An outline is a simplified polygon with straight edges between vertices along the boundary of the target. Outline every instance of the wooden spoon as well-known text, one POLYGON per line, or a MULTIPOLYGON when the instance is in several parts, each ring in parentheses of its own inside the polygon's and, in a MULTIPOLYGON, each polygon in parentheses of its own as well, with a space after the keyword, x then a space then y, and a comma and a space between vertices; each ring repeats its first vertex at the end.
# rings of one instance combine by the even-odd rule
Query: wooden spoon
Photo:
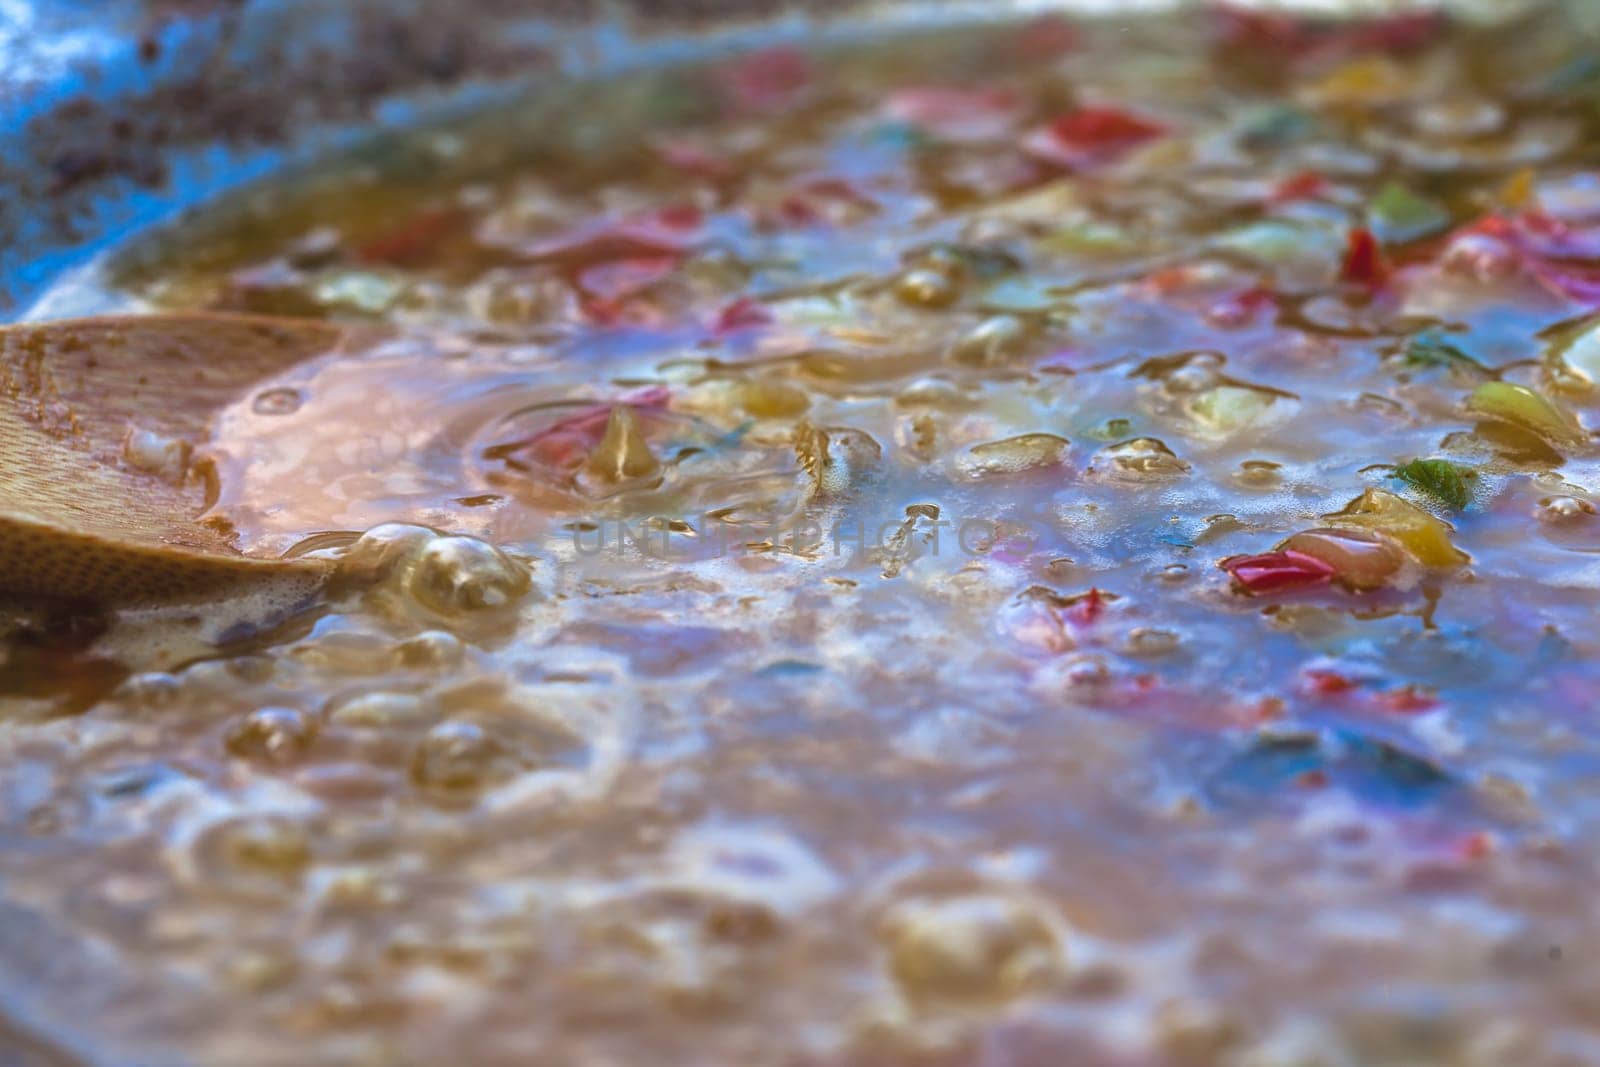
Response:
POLYGON ((0 592, 49 599, 98 602, 170 601, 260 585, 263 581, 319 582, 328 566, 320 561, 252 557, 237 550, 225 521, 199 519, 215 495, 215 477, 203 463, 189 464, 190 449, 205 442, 214 413, 244 396, 251 387, 293 365, 340 347, 347 337, 343 328, 322 322, 206 313, 175 313, 144 316, 109 316, 0 328, 0 592))

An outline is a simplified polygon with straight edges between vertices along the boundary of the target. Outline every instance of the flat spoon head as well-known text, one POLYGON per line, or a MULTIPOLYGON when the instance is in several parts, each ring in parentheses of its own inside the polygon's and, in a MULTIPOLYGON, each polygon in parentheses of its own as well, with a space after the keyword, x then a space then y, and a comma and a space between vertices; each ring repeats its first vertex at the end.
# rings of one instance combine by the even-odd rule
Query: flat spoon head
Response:
POLYGON ((257 385, 294 365, 338 349, 347 340, 344 329, 327 323, 204 313, 177 313, 142 316, 110 316, 0 328, 0 593, 52 599, 95 602, 168 601, 215 593, 268 580, 318 582, 327 565, 319 561, 256 557, 238 550, 226 524, 200 519, 216 493, 215 476, 192 460, 194 448, 205 443, 215 415, 257 385))

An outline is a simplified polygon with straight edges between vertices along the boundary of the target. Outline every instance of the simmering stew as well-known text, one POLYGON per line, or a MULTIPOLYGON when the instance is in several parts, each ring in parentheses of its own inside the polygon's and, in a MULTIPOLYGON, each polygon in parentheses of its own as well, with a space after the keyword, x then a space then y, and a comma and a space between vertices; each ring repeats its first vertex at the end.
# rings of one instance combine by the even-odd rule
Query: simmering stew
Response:
POLYGON ((123 464, 206 487, 197 519, 240 554, 323 562, 331 577, 313 593, 135 604, 24 598, 0 615, 0 905, 5 979, 40 1020, 201 1063, 1408 1065, 1600 1063, 1599 647, 1592 633, 1600 568, 1600 61, 1556 13, 1485 27, 1424 13, 1340 22, 1218 8, 1139 21, 1036 21, 809 52, 783 47, 561 91, 448 128, 421 130, 203 212, 55 288, 39 314, 199 312, 333 322, 337 340, 214 407, 202 432, 182 441, 131 421, 123 464))

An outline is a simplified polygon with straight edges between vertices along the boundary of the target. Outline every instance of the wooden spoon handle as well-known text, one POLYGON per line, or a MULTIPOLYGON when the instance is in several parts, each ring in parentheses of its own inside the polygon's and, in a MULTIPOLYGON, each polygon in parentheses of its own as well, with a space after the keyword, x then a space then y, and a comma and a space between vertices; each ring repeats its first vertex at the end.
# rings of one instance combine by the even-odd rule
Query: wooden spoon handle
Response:
POLYGON ((0 328, 0 592, 50 598, 94 601, 167 600, 204 594, 245 583, 311 576, 323 569, 319 562, 248 558, 235 548, 227 531, 195 520, 206 504, 207 486, 184 469, 183 449, 203 441, 213 414, 262 380, 343 344, 343 329, 323 322, 202 313, 113 316, 0 328), (172 469, 163 470, 163 457, 174 458, 172 469))

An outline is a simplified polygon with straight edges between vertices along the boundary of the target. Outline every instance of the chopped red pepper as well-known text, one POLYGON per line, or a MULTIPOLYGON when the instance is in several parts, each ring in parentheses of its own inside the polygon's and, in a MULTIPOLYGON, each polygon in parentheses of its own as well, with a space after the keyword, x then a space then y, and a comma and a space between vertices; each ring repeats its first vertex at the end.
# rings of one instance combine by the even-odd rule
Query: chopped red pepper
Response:
POLYGON ((876 208, 878 203, 865 193, 855 184, 844 178, 829 176, 823 176, 810 179, 801 184, 798 189, 801 194, 818 200, 831 201, 861 207, 876 208))
POLYGON ((1170 133, 1169 127, 1159 121, 1124 110, 1108 107, 1085 107, 1065 115, 1029 136, 1024 147, 1037 158, 1071 169, 1078 169, 1113 162, 1144 143, 1170 133))
POLYGON ((1540 211, 1526 211, 1516 219, 1522 231, 1540 242, 1538 249, 1541 254, 1559 257, 1564 256, 1592 256, 1600 253, 1600 243, 1594 240, 1592 234, 1578 229, 1566 222, 1540 211))
POLYGON ((1264 696, 1245 702, 1240 706, 1244 722, 1255 725, 1281 720, 1284 716, 1286 705, 1282 699, 1274 696, 1264 696))
POLYGON ((1114 672, 1097 691, 1094 707, 1098 710, 1148 723, 1159 723, 1185 730, 1213 732, 1255 727, 1284 718, 1286 708, 1282 701, 1272 697, 1230 697, 1211 690, 1203 691, 1175 685, 1157 675, 1146 673, 1131 675, 1114 672))
POLYGON ((1141 289, 1159 298, 1174 298, 1195 287, 1204 280, 1204 271, 1199 265, 1192 263, 1181 263, 1158 268, 1144 277, 1138 285, 1141 289))
POLYGON ((1350 231, 1346 250, 1340 272, 1341 280, 1371 289, 1381 288, 1391 276, 1391 268, 1377 239, 1371 231, 1363 226, 1350 231))
POLYGON ((1085 625, 1093 625, 1106 611, 1107 599, 1096 586, 1092 588, 1072 605, 1071 614, 1075 622, 1085 625))
MULTIPOLYGON (((784 225, 800 227, 819 225, 824 221, 824 215, 814 202, 802 196, 791 194, 783 199, 778 205, 775 214, 777 221, 784 225)), ((765 225, 771 225, 773 221, 770 215, 765 215, 760 221, 765 225)))
POLYGON ((1064 143, 1088 147, 1117 146, 1140 142, 1164 135, 1168 128, 1163 124, 1127 111, 1113 108, 1082 108, 1055 121, 1051 126, 1052 133, 1064 143))
POLYGON ((356 251, 356 258, 364 263, 402 266, 416 262, 432 253, 440 243, 462 227, 466 218, 465 213, 455 207, 422 212, 410 218, 400 227, 360 245, 356 251))
POLYGON ((1279 551, 1257 555, 1233 557, 1223 561, 1222 565, 1243 591, 1251 595, 1324 585, 1331 581, 1335 572, 1332 566, 1314 557, 1294 551, 1279 551))
POLYGON ((713 325, 713 331, 718 335, 725 335, 762 327, 770 324, 774 321, 772 313, 762 304, 748 297, 740 297, 725 307, 716 315, 713 325))
POLYGON ((1460 840, 1455 849, 1456 854, 1463 860, 1473 861, 1485 859, 1494 853, 1496 846, 1495 837, 1487 831, 1478 831, 1467 835, 1460 840))
POLYGON ((654 224, 671 231, 686 233, 697 230, 704 224, 705 218, 704 212, 697 206, 687 203, 678 203, 661 208, 640 218, 638 224, 646 226, 654 224))
POLYGON ((1360 687, 1354 679, 1329 668, 1308 668, 1302 672, 1302 679, 1305 690, 1312 695, 1322 697, 1338 695, 1352 691, 1360 687))
POLYGON ((1454 231, 1453 237, 1472 235, 1486 236, 1509 243, 1526 255, 1546 259, 1575 260, 1600 258, 1600 230, 1580 228, 1541 212, 1530 211, 1511 216, 1492 213, 1454 231))
POLYGON ((1078 50, 1083 42, 1078 29, 1067 19, 1058 15, 1043 15, 1029 21, 1019 28, 1014 37, 1016 53, 1022 60, 1035 62, 1056 58, 1078 50))
POLYGON ((587 226, 534 244, 527 249, 530 258, 560 262, 580 267, 610 260, 673 256, 686 252, 692 244, 680 231, 657 225, 629 223, 613 223, 599 226, 587 226))
POLYGON ((1543 285, 1574 301, 1600 308, 1600 268, 1557 265, 1546 262, 1538 262, 1533 265, 1533 272, 1543 285))
POLYGON ((1447 24, 1448 18, 1440 11, 1416 11, 1356 21, 1343 35, 1341 44, 1347 51, 1356 52, 1364 51, 1409 52, 1426 46, 1447 24))
POLYGON ((1260 313, 1275 306, 1276 299, 1272 291, 1259 287, 1254 287, 1224 296, 1205 309, 1204 316, 1207 322, 1215 327, 1228 329, 1241 327, 1254 321, 1260 313))
POLYGON ((686 139, 663 139, 656 140, 654 147, 661 160, 669 166, 684 173, 715 182, 725 181, 737 175, 737 168, 727 160, 720 158, 709 150, 686 139))
POLYGON ((1299 58, 1310 55, 1346 55, 1374 52, 1405 53, 1425 46, 1447 22, 1438 12, 1417 12, 1345 21, 1262 11, 1221 2, 1211 8, 1219 42, 1233 49, 1299 58))
POLYGON ((757 222, 764 227, 776 225, 803 226, 821 225, 826 223, 843 224, 862 209, 876 210, 878 204, 847 179, 835 177, 815 177, 800 183, 771 210, 758 212, 757 222))
POLYGON ((1014 90, 1002 87, 976 88, 933 86, 920 86, 901 89, 891 94, 883 112, 890 119, 912 125, 947 140, 982 140, 1000 136, 1012 127, 1022 116, 1023 98, 1014 90))
POLYGON ((586 294, 602 300, 617 301, 636 295, 672 273, 680 261, 674 256, 652 256, 606 261, 586 268, 578 276, 578 286, 586 294))
POLYGON ((1238 49, 1296 56, 1303 54, 1314 46, 1310 23, 1302 18, 1287 14, 1243 8, 1230 3, 1219 3, 1212 6, 1211 15, 1218 41, 1227 46, 1238 49))
POLYGON ((581 307, 591 320, 604 325, 615 324, 633 311, 648 311, 630 306, 631 299, 672 272, 696 244, 704 217, 698 208, 688 205, 671 207, 632 218, 579 226, 565 233, 533 243, 525 251, 531 258, 555 264, 579 291, 581 307))
POLYGON ((665 386, 651 386, 624 395, 615 402, 590 406, 557 421, 524 439, 495 446, 495 453, 505 457, 517 456, 540 466, 569 470, 581 464, 603 438, 612 408, 617 404, 626 405, 641 413, 665 408, 671 393, 665 386))
POLYGON ((1302 171, 1285 178, 1276 184, 1268 197, 1268 203, 1279 204, 1302 200, 1315 199, 1325 194, 1331 185, 1324 176, 1314 171, 1302 171))
POLYGON ((1512 230, 1514 244, 1525 256, 1532 273, 1547 287, 1580 303, 1600 304, 1600 270, 1593 263, 1579 261, 1600 259, 1600 234, 1593 230, 1580 230, 1540 212, 1530 212, 1519 216, 1512 230))
POLYGON ((1527 212, 1513 216, 1491 214, 1455 231, 1446 245, 1447 253, 1458 255, 1471 248, 1474 261, 1484 262, 1478 273, 1494 275, 1495 270, 1518 270, 1566 299, 1600 308, 1600 268, 1593 261, 1600 258, 1600 231, 1578 228, 1540 212, 1527 212), (1485 237, 1490 243, 1483 247, 1485 237))
POLYGON ((774 47, 741 56, 717 71, 716 82, 726 102, 734 109, 747 112, 771 112, 791 106, 810 85, 814 76, 813 65, 804 53, 791 47, 774 47))
POLYGON ((1512 220, 1502 215, 1490 214, 1457 230, 1457 235, 1466 234, 1479 234, 1505 240, 1514 240, 1517 236, 1517 228, 1512 220))
POLYGON ((1438 698, 1413 686, 1403 686, 1372 695, 1372 701, 1380 710, 1400 714, 1415 714, 1432 710, 1439 705, 1438 698))

